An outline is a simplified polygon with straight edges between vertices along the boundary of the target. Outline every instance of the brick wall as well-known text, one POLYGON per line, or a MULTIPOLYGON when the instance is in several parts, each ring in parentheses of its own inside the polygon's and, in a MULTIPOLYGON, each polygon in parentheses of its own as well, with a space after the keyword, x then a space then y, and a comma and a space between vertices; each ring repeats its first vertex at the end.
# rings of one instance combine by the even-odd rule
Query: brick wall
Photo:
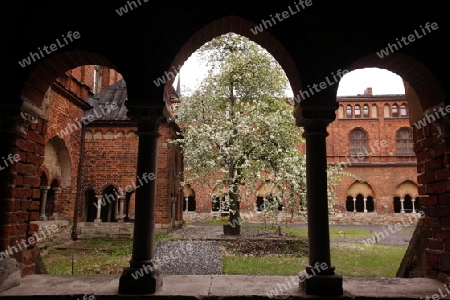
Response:
POLYGON ((80 158, 82 129, 77 123, 82 117, 84 112, 82 99, 77 99, 79 102, 72 102, 67 98, 76 98, 71 94, 59 88, 55 87, 46 93, 50 104, 48 107, 47 113, 48 119, 48 128, 45 137, 45 141, 48 149, 54 148, 50 155, 58 154, 58 158, 46 157, 44 168, 48 178, 47 186, 50 186, 53 180, 56 180, 61 188, 61 192, 54 204, 53 213, 53 217, 57 219, 68 219, 72 220, 74 213, 74 208, 75 200, 77 195, 79 162, 80 158), (69 158, 69 162, 65 161, 68 157, 63 154, 66 153, 69 158))
MULTIPOLYGON (((429 196, 421 198, 422 208, 426 215, 419 224, 421 226, 423 242, 425 249, 424 255, 427 267, 426 272, 426 276, 430 278, 436 278, 443 281, 450 275, 450 173, 450 144, 448 140, 449 131, 444 129, 443 122, 440 126, 434 123, 426 126, 419 129, 415 128, 415 150, 417 154, 418 165, 417 170, 419 174, 418 178, 421 194, 429 196)), ((450 122, 446 118, 447 129, 450 122)))

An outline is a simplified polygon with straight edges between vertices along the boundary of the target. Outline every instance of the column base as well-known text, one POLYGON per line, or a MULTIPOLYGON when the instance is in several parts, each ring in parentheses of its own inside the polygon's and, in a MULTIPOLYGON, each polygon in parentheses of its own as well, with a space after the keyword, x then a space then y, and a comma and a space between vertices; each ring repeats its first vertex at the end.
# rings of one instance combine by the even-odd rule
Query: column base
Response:
POLYGON ((43 215, 40 215, 39 219, 40 221, 44 221, 48 220, 47 216, 43 215))
POLYGON ((316 275, 302 281, 299 284, 300 289, 308 295, 327 296, 339 296, 343 295, 343 277, 337 273, 333 275, 316 275))
POLYGON ((124 269, 120 278, 119 282, 119 286, 118 290, 119 294, 135 295, 152 294, 158 291, 162 288, 163 284, 163 277, 161 269, 156 263, 150 262, 152 263, 144 263, 141 268, 133 267, 129 267, 124 269))
POLYGON ((98 223, 102 222, 102 219, 94 219, 94 223, 98 223))

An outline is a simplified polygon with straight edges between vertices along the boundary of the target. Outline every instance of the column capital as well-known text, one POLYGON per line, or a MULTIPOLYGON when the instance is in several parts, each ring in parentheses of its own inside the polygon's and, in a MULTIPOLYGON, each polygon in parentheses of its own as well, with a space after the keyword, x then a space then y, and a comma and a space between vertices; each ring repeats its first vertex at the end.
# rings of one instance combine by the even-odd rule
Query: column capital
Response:
POLYGON ((60 194, 62 192, 62 188, 58 187, 53 187, 52 190, 53 190, 55 194, 60 194))
POLYGON ((33 113, 25 111, 21 111, 17 114, 14 114, 14 111, 10 110, 0 115, 0 129, 3 131, 19 135, 27 135, 27 129, 30 124, 36 124, 38 121, 38 119, 33 113))
POLYGON ((309 103, 307 105, 306 101, 300 104, 296 109, 295 114, 296 121, 296 125, 303 127, 306 135, 311 134, 323 134, 326 136, 329 134, 325 131, 328 125, 335 120, 336 116, 335 110, 338 108, 334 105, 327 105, 323 104, 322 107, 320 104, 316 105, 309 103))
POLYGON ((147 133, 157 133, 159 125, 165 120, 165 106, 150 106, 146 103, 131 103, 127 105, 128 110, 127 115, 130 119, 136 122, 138 129, 138 134, 147 133))

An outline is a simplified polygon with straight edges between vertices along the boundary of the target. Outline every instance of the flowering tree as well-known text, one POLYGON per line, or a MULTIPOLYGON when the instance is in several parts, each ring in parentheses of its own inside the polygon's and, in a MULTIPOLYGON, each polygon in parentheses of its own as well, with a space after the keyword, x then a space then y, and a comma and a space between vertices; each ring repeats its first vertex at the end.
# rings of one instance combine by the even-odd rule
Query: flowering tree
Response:
POLYGON ((207 185, 212 189, 216 186, 220 186, 226 190, 225 204, 229 207, 229 224, 234 229, 229 233, 237 235, 240 231, 239 215, 242 186, 248 193, 254 193, 258 183, 269 183, 281 187, 279 194, 273 195, 275 200, 291 203, 298 203, 305 200, 306 188, 305 173, 305 158, 299 148, 302 144, 302 128, 295 126, 293 108, 285 94, 289 85, 285 73, 269 53, 259 46, 244 37, 232 33, 223 35, 204 45, 199 52, 210 66, 208 74, 198 89, 176 106, 177 123, 180 125, 182 138, 175 141, 180 144, 184 156, 185 174, 185 183, 199 183, 203 186, 207 185))

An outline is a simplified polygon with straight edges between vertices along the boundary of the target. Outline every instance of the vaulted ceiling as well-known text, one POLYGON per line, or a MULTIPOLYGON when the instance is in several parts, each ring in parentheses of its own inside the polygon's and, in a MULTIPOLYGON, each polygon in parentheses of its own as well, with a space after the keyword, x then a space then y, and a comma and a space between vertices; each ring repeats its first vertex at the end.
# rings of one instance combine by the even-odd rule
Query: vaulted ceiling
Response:
POLYGON ((148 91, 136 93, 136 98, 147 96, 154 101, 162 101, 163 90, 152 85, 152 80, 161 76, 173 66, 181 64, 203 43, 222 33, 233 31, 247 36, 263 46, 277 58, 289 77, 294 92, 309 84, 322 81, 324 77, 338 70, 374 66, 383 67, 397 73, 411 84, 419 95, 443 101, 449 93, 449 60, 445 44, 450 32, 445 11, 445 1, 407 2, 393 5, 388 2, 348 1, 326 1, 312 0, 302 8, 299 1, 275 1, 267 3, 241 0, 233 0, 224 2, 199 0, 191 1, 116 0, 104 2, 83 0, 74 2, 60 1, 34 1, 30 4, 16 1, 5 14, 13 19, 2 27, 2 34, 7 40, 7 55, 2 56, 4 69, 0 92, 10 101, 19 101, 24 84, 33 77, 33 84, 45 86, 46 82, 62 72, 81 64, 102 64, 116 68, 130 85, 148 83, 148 91), (24 69, 17 63, 42 46, 53 43, 69 31, 80 33, 80 38, 67 44, 24 69), (377 52, 400 39, 420 30, 428 22, 436 22, 439 27, 385 58, 377 57, 377 52), (252 33, 251 28, 283 11, 288 11, 287 17, 256 35, 252 33), (130 2, 137 3, 134 8, 120 17, 116 10, 130 2))

